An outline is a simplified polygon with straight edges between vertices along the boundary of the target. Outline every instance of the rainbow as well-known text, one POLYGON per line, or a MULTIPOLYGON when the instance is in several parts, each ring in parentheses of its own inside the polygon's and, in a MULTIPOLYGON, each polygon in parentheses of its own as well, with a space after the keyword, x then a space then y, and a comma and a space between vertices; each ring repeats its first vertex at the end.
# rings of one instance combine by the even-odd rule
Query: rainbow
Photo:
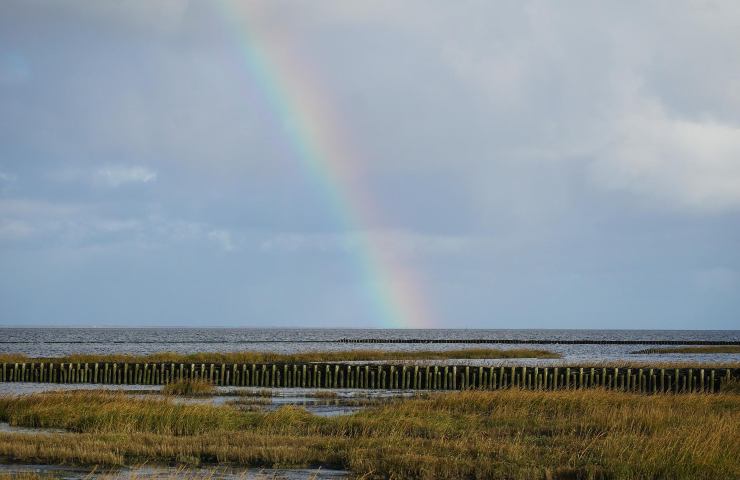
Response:
POLYGON ((323 92, 310 69, 284 49, 272 48, 273 42, 250 25, 251 12, 242 9, 255 5, 251 2, 236 3, 229 0, 217 1, 226 24, 236 40, 249 77, 257 86, 268 104, 275 123, 287 136, 291 147, 306 174, 324 195, 327 204, 342 231, 350 232, 358 237, 358 247, 351 250, 351 258, 371 299, 378 326, 385 328, 424 328, 432 326, 433 322, 419 288, 420 283, 412 271, 390 255, 373 236, 367 233, 370 226, 378 224, 379 214, 370 196, 360 181, 360 176, 354 167, 358 164, 358 153, 350 148, 346 140, 351 136, 341 128, 344 123, 338 120, 331 106, 330 96, 323 92))

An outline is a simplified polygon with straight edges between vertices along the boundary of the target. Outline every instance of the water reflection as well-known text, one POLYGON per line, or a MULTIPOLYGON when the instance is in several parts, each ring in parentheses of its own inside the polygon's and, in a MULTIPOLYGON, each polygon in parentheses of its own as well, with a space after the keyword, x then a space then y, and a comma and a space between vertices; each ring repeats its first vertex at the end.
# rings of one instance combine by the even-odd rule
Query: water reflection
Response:
POLYGON ((394 398, 424 395, 420 392, 396 390, 364 390, 346 389, 328 390, 324 389, 290 388, 260 389, 251 388, 217 387, 215 395, 198 397, 162 396, 160 386, 90 384, 9 383, 0 383, 0 395, 20 395, 49 392, 96 391, 120 392, 139 399, 159 399, 166 398, 177 403, 188 403, 222 405, 228 404, 245 411, 273 411, 283 406, 291 405, 301 407, 316 415, 327 417, 352 414, 368 406, 382 404, 394 398))

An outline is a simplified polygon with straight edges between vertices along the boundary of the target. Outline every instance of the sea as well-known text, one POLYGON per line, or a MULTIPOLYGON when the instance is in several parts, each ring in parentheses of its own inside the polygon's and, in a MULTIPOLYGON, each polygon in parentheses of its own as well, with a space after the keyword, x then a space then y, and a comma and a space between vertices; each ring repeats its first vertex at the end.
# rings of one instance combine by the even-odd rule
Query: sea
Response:
POLYGON ((561 354, 561 360, 506 360, 506 364, 542 364, 564 362, 575 364, 627 360, 638 362, 647 361, 733 362, 740 362, 740 354, 643 354, 635 352, 651 348, 651 344, 631 345, 576 344, 474 344, 378 343, 370 344, 344 343, 339 340, 368 338, 395 340, 413 339, 432 340, 452 339, 457 340, 475 339, 545 341, 595 340, 666 341, 727 341, 740 342, 740 330, 590 330, 516 329, 362 329, 234 328, 0 328, 0 353, 19 353, 34 357, 52 357, 80 353, 109 354, 113 353, 148 354, 159 352, 193 353, 198 352, 266 351, 280 353, 374 349, 393 351, 442 350, 469 348, 540 348, 561 354))

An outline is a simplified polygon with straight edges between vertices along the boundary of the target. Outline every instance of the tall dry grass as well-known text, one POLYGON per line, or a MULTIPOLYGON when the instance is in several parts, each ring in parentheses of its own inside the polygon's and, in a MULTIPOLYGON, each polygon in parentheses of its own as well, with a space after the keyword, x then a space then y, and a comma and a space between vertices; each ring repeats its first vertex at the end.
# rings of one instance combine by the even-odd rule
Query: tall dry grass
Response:
POLYGON ((346 417, 320 418, 294 406, 267 413, 241 412, 229 406, 181 405, 165 400, 135 400, 121 395, 97 393, 59 393, 0 399, 0 419, 18 425, 64 428, 77 433, 51 435, 0 434, 0 455, 19 460, 113 465, 146 461, 195 465, 223 462, 247 466, 323 466, 349 469, 368 478, 406 479, 511 478, 705 479, 740 477, 740 394, 639 395, 598 390, 546 392, 512 390, 493 392, 470 391, 399 400, 346 417))

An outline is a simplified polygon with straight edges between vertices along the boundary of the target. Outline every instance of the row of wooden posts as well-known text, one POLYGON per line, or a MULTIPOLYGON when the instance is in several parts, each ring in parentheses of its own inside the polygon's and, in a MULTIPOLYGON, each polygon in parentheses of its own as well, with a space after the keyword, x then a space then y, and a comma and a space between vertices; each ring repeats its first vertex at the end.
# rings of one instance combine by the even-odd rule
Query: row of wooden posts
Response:
POLYGON ((440 390, 521 388, 546 390, 597 387, 646 393, 669 392, 718 392, 725 381, 740 379, 740 369, 706 368, 671 369, 665 368, 535 367, 507 367, 364 364, 328 364, 322 363, 282 364, 157 363, 68 363, 35 362, 31 363, 0 363, 0 382, 33 382, 159 385, 183 379, 204 379, 221 386, 382 389, 440 390))

